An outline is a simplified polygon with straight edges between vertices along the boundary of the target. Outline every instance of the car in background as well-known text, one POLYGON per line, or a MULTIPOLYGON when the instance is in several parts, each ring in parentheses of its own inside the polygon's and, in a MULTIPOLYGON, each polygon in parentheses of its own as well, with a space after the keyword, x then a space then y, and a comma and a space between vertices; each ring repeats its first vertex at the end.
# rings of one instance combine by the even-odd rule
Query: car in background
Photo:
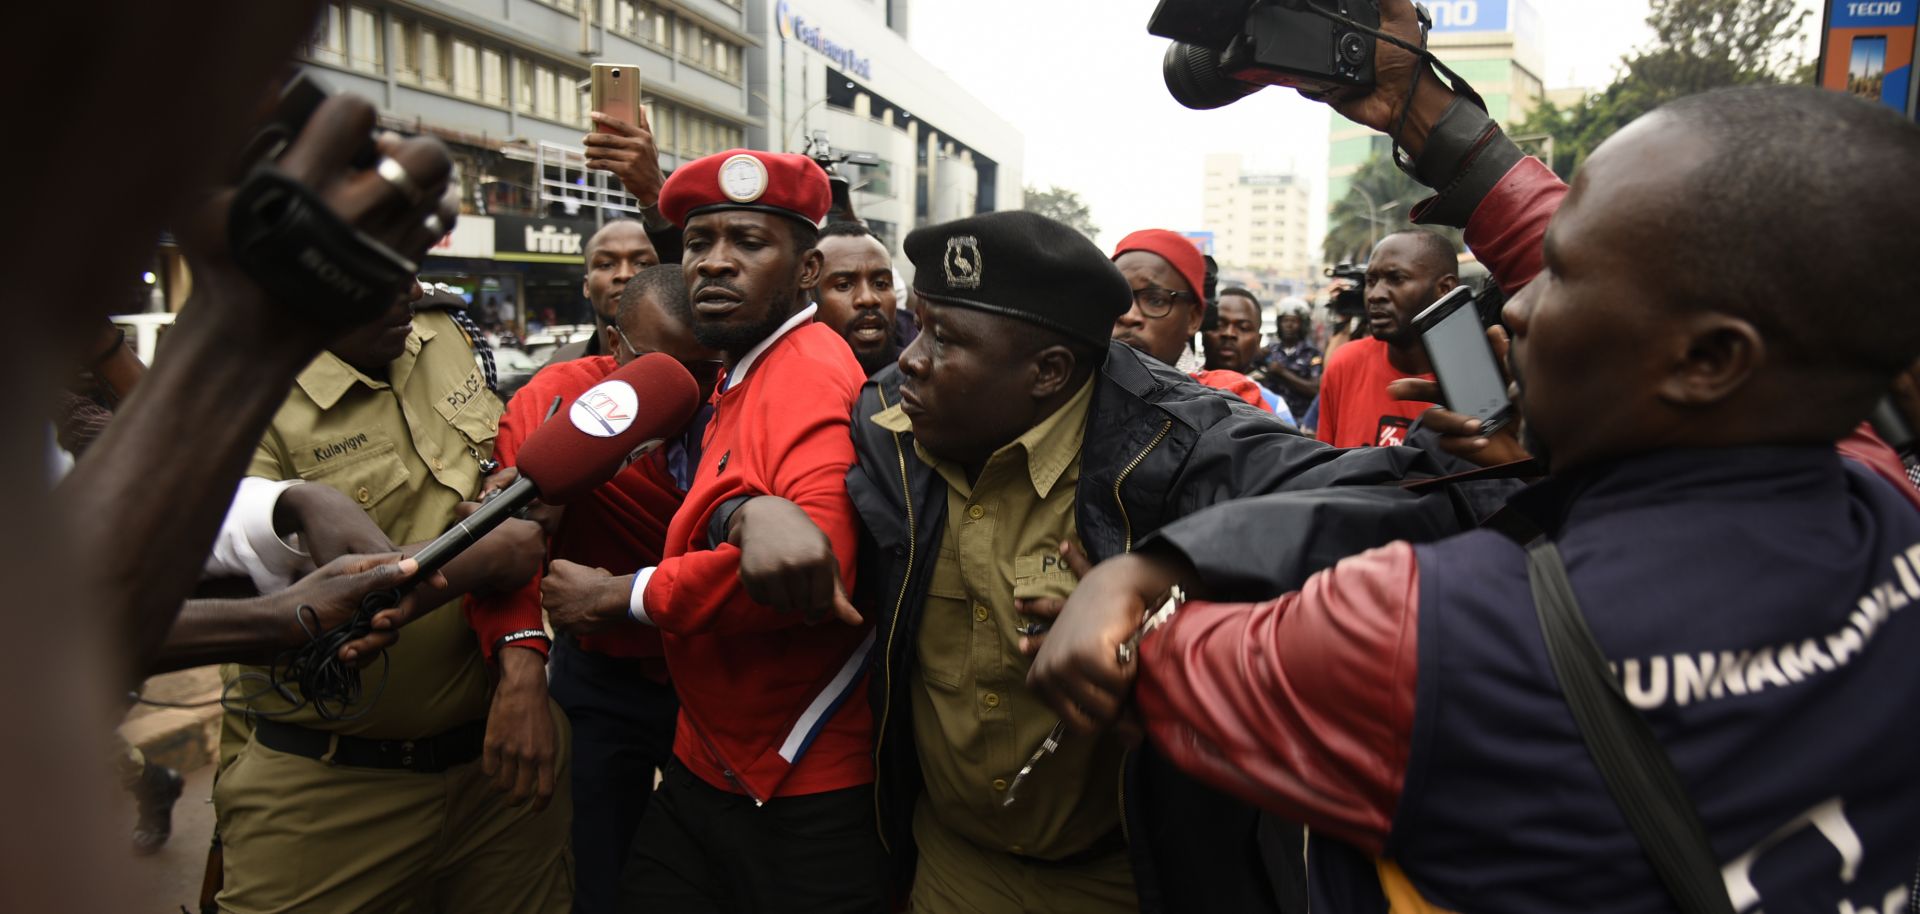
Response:
MULTIPOLYGON (((530 380, 543 363, 526 352, 509 346, 492 349, 496 373, 496 391, 503 401, 509 399, 530 380)), ((480 361, 481 357, 476 351, 476 361, 480 361)))
POLYGON ((553 353, 563 346, 589 338, 598 329, 592 324, 551 325, 537 332, 530 332, 521 346, 535 362, 542 365, 551 360, 553 353))

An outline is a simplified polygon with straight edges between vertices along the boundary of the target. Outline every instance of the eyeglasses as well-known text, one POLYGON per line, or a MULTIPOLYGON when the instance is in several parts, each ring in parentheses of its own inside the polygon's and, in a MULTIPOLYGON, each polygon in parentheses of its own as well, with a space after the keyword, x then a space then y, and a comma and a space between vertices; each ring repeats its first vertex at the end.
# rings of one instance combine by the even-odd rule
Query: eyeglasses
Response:
POLYGON ((635 359, 652 351, 650 350, 644 350, 635 346, 620 327, 617 322, 609 322, 608 326, 612 328, 622 343, 626 346, 627 350, 633 354, 635 359))
POLYGON ((1177 292, 1154 286, 1150 286, 1140 289, 1134 290, 1132 294, 1135 305, 1146 317, 1156 319, 1165 317, 1170 313, 1175 302, 1184 300, 1189 301, 1195 300, 1195 296, 1188 292, 1177 292))

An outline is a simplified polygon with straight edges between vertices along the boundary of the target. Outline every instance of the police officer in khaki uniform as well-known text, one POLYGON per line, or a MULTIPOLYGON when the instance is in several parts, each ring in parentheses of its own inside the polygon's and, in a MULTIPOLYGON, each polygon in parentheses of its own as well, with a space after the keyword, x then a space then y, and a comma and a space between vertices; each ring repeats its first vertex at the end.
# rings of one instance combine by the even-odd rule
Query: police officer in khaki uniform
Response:
MULTIPOLYGON (((458 607, 446 604, 408 624, 397 644, 364 672, 365 696, 332 722, 276 697, 260 697, 224 719, 223 765, 214 793, 219 831, 225 846, 225 885, 217 899, 224 912, 338 911, 563 912, 572 904, 565 718, 544 699, 544 665, 538 651, 501 651, 501 681, 494 695, 473 634, 458 607), (551 803, 517 803, 494 788, 480 763, 490 704, 510 704, 517 677, 540 676, 540 719, 529 726, 560 753, 544 777, 557 784, 551 803)), ((486 385, 468 341, 448 313, 432 310, 415 313, 404 299, 383 319, 342 338, 303 372, 257 449, 249 474, 326 484, 356 500, 394 543, 415 543, 435 537, 454 521, 456 505, 477 492, 503 407, 486 385)), ((526 579, 539 562, 537 527, 525 538, 502 528, 446 567, 452 591, 505 589, 526 579)), ((259 692, 256 678, 234 687, 242 695, 259 692)), ((262 671, 228 667, 228 679, 262 671)))

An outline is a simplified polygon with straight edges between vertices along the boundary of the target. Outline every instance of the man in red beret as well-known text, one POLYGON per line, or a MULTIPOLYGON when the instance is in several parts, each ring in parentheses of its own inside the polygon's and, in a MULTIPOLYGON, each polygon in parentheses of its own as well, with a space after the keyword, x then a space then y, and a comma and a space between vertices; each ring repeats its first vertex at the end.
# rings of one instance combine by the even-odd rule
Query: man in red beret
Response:
MULTIPOLYGON (((1115 249, 1112 258, 1133 289, 1133 306, 1113 324, 1112 338, 1172 366, 1201 328, 1207 305, 1201 294, 1206 270, 1204 258, 1191 242, 1177 233, 1162 229, 1145 229, 1127 235, 1115 249)), ((1255 406, 1272 413, 1257 384, 1239 372, 1228 370, 1203 370, 1191 376, 1202 385, 1226 391, 1255 406)))
POLYGON ((677 169, 663 187, 659 210, 683 230, 687 320, 698 342, 723 354, 726 371, 685 501, 669 526, 661 563, 635 573, 628 603, 633 619, 658 629, 681 704, 671 758, 636 836, 623 890, 628 908, 671 911, 880 911, 884 905, 884 856, 873 824, 872 714, 862 696, 874 634, 839 590, 853 581, 859 531, 845 481, 854 456, 849 415, 865 375, 847 345, 805 302, 822 275, 817 226, 830 207, 828 178, 804 156, 732 149, 677 169), (802 544, 837 557, 838 582, 827 578, 819 606, 840 608, 832 616, 774 610, 743 587, 741 544, 750 531, 757 551, 782 531, 747 518, 767 509, 743 507, 754 494, 800 517, 802 544))

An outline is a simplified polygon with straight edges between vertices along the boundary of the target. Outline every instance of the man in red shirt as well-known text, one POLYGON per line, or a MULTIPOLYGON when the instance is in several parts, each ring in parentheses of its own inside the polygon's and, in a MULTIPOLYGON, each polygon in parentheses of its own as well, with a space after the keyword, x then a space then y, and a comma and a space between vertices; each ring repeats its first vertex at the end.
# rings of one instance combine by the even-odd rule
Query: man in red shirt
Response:
MULTIPOLYGON (((1172 367, 1199 330, 1207 308, 1201 292, 1205 287, 1205 259, 1190 241, 1173 231, 1147 228, 1124 237, 1111 258, 1134 289, 1134 305, 1115 322, 1111 337, 1172 367)), ((1227 392, 1252 405, 1272 413, 1257 384, 1236 370, 1204 370, 1191 375, 1200 384, 1227 392)))
POLYGON ((1404 445, 1408 428, 1432 403, 1396 400, 1385 389, 1390 382, 1410 376, 1432 381, 1431 364, 1412 322, 1413 317, 1458 285, 1457 254, 1450 240, 1429 230, 1418 229, 1390 234, 1377 245, 1369 261, 1365 284, 1365 299, 1370 337, 1341 347, 1328 359, 1321 385, 1317 438, 1337 447, 1404 445))
POLYGON ((859 530, 845 480, 854 456, 849 417, 865 375, 845 341, 814 318, 805 296, 822 278, 817 229, 831 202, 827 177, 810 159, 795 155, 733 150, 681 166, 663 187, 660 212, 684 230, 683 264, 695 337, 723 354, 726 370, 687 499, 669 526, 662 562, 635 575, 629 606, 634 619, 659 630, 681 705, 671 760, 643 819, 624 878, 625 903, 633 909, 684 911, 879 911, 884 905, 884 860, 873 817, 872 711, 856 694, 864 688, 874 629, 855 615, 827 621, 776 611, 750 597, 741 583, 740 506, 756 495, 776 495, 800 507, 827 538, 846 586, 853 584, 859 530))
MULTIPOLYGON (((590 495, 569 506, 539 509, 550 535, 551 570, 511 593, 470 599, 466 610, 488 660, 507 647, 547 652, 541 613, 543 602, 558 636, 549 660, 550 693, 572 723, 572 790, 592 800, 575 807, 571 833, 575 862, 575 913, 618 910, 619 875, 653 786, 646 774, 667 765, 679 705, 670 686, 659 633, 632 620, 627 611, 632 572, 661 561, 669 522, 683 501, 705 424, 702 413, 677 438, 641 457, 590 495)), ((494 459, 510 467, 531 432, 546 420, 555 402, 570 402, 639 354, 662 351, 685 364, 711 393, 719 354, 698 344, 684 318, 687 290, 678 265, 654 265, 622 279, 613 297, 615 312, 603 329, 602 354, 555 362, 540 370, 509 402, 495 446, 494 459)), ((541 793, 551 789, 552 770, 514 776, 541 793)), ((515 760, 515 747, 504 746, 501 759, 489 754, 488 765, 515 760)), ((497 475, 488 488, 503 488, 513 477, 497 475)), ((547 746, 528 746, 536 759, 547 746)))

